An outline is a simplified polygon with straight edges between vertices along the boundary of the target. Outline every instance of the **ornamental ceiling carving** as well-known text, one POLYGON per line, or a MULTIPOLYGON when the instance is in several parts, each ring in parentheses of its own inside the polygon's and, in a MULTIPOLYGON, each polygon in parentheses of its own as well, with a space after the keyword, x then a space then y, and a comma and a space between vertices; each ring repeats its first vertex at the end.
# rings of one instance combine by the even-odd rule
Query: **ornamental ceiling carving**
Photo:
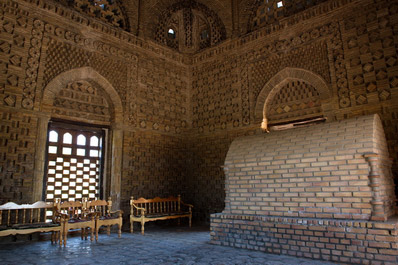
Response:
POLYGON ((281 19, 294 15, 326 1, 326 0, 222 0, 215 1, 211 0, 95 0, 54 0, 72 8, 79 12, 96 18, 104 22, 123 29, 139 36, 154 40, 177 50, 184 51, 198 50, 212 46, 223 39, 248 33, 271 24, 278 24, 281 19), (172 36, 174 40, 167 39, 169 26, 174 26, 173 30, 176 35, 172 36), (213 37, 214 27, 218 32, 213 37), (206 27, 209 35, 207 39, 206 38, 206 27), (190 10, 181 6, 190 6, 190 10))

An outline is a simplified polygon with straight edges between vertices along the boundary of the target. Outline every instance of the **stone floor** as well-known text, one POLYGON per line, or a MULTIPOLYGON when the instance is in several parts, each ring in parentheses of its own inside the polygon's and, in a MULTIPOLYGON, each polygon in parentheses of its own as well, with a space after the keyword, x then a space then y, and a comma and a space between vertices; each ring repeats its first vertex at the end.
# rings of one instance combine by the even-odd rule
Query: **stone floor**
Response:
POLYGON ((0 242, 0 265, 11 264, 77 264, 81 265, 88 264, 196 264, 215 264, 219 265, 226 264, 278 264, 283 265, 290 264, 298 265, 333 264, 331 263, 279 255, 275 255, 254 251, 213 245, 209 243, 209 227, 192 227, 194 228, 168 226, 164 227, 149 226, 144 237, 138 231, 133 234, 124 232, 119 240, 115 232, 108 236, 104 233, 100 234, 98 242, 82 241, 78 235, 68 237, 67 247, 52 246, 47 235, 41 236, 39 240, 10 242, 11 240, 0 242))

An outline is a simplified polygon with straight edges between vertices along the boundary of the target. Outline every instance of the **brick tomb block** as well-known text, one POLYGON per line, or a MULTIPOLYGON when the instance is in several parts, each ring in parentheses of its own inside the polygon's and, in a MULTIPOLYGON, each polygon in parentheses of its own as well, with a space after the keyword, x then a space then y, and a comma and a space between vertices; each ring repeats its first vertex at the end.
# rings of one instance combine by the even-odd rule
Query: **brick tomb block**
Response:
POLYGON ((211 240, 215 244, 254 249, 270 252, 350 263, 366 263, 370 260, 391 263, 398 262, 398 220, 396 216, 394 184, 386 141, 381 121, 377 115, 371 115, 335 122, 238 138, 231 145, 225 161, 226 187, 225 208, 223 212, 211 215, 211 240))

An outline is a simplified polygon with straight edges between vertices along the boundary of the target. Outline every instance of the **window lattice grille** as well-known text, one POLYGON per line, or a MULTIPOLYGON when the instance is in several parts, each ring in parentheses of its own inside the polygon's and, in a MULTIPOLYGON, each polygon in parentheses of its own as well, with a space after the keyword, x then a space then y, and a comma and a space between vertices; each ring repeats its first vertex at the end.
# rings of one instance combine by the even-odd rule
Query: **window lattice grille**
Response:
POLYGON ((74 201, 84 198, 93 199, 100 198, 101 174, 102 139, 103 137, 102 132, 85 131, 57 128, 51 128, 49 132, 48 151, 47 177, 46 190, 46 201, 52 201, 55 199, 74 201))

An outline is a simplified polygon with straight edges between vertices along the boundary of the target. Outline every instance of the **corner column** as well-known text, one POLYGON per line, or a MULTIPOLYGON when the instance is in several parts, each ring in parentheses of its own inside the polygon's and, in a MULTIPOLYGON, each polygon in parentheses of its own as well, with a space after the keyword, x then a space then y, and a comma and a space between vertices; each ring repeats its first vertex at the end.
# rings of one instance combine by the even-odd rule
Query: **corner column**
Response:
POLYGON ((378 168, 379 160, 379 155, 375 153, 364 154, 365 159, 366 159, 370 166, 370 171, 369 176, 370 184, 371 190, 372 188, 373 197, 371 202, 372 208, 371 220, 374 221, 386 221, 386 218, 384 208, 384 203, 381 197, 380 192, 380 176, 378 168))

